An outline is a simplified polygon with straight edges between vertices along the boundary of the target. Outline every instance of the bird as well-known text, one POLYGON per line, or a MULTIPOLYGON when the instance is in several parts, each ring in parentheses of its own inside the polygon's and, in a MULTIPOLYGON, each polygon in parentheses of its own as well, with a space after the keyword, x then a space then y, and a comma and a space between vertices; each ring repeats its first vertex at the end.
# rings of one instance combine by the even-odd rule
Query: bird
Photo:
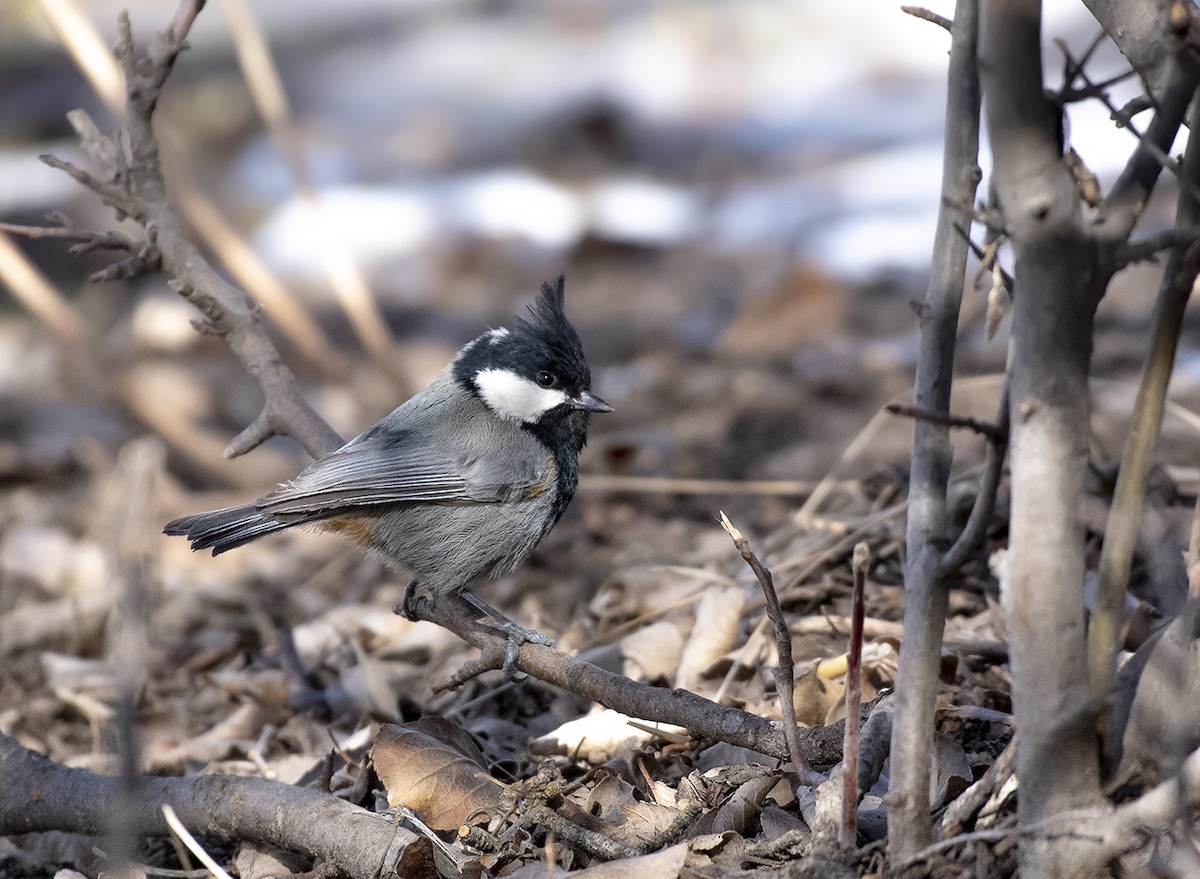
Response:
POLYGON ((591 414, 611 412, 613 407, 591 392, 591 375, 580 338, 565 314, 563 276, 544 283, 524 317, 519 315, 512 327, 491 329, 466 344, 430 384, 345 445, 310 464, 291 480, 252 503, 185 516, 165 524, 164 534, 187 536, 193 550, 210 549, 214 556, 291 527, 312 526, 342 535, 412 578, 396 611, 412 618, 416 596, 460 594, 508 636, 503 671, 514 679, 517 652, 525 641, 553 645, 548 637, 517 625, 470 591, 470 583, 512 573, 557 523, 577 490, 580 452, 585 447, 591 414))

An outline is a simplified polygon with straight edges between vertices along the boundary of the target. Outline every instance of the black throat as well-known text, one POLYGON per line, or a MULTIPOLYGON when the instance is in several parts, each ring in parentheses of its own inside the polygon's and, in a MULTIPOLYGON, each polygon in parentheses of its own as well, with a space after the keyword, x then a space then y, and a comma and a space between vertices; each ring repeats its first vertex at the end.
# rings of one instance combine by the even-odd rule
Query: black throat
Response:
POLYGON ((556 484, 551 513, 545 528, 546 532, 557 522, 565 511, 577 489, 579 477, 578 457, 585 443, 589 417, 588 412, 564 408, 564 412, 552 411, 536 422, 524 424, 523 428, 532 434, 552 454, 556 468, 556 484))

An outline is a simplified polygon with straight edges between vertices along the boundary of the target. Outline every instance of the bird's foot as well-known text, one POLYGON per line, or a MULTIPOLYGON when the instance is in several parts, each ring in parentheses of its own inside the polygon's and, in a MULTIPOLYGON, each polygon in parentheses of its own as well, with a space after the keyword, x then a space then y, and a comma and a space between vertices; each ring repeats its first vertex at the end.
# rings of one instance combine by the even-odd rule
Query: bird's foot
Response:
POLYGON ((524 680, 527 676, 517 668, 516 664, 521 645, 529 643, 550 647, 554 647, 555 641, 546 635, 531 629, 520 626, 492 607, 469 590, 465 589, 461 591, 462 598, 489 618, 488 622, 507 636, 507 642, 502 668, 505 675, 510 681, 517 682, 524 680))
POLYGON ((419 620, 416 611, 416 597, 417 579, 412 579, 407 585, 401 602, 395 605, 392 611, 408 620, 415 622, 419 620))

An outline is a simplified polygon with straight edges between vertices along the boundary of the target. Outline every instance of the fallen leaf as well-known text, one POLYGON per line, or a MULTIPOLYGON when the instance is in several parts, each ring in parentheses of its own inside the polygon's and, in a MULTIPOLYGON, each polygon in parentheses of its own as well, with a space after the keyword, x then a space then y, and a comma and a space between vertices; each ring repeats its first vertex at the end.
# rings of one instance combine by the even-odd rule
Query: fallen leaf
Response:
POLYGON ((810 670, 796 679, 793 692, 793 701, 797 723, 809 726, 820 726, 826 722, 826 718, 844 699, 844 686, 838 682, 826 680, 819 675, 816 670, 810 670))
POLYGON ((458 828, 476 814, 490 815, 502 806, 504 789, 486 773, 481 754, 467 734, 443 719, 428 717, 409 725, 384 724, 380 730, 370 751, 376 770, 386 789, 389 805, 394 807, 402 805, 419 813, 428 825, 436 830, 450 830, 458 828))
POLYGON ((661 621, 642 628, 623 638, 620 647, 625 675, 636 680, 652 680, 660 678, 669 678, 679 668, 685 640, 676 626, 669 622, 661 621))
POLYGON ((685 689, 694 689, 704 671, 723 657, 732 647, 737 636, 745 601, 745 593, 739 588, 714 588, 705 591, 697 605, 695 624, 680 659, 675 681, 676 686, 685 689))

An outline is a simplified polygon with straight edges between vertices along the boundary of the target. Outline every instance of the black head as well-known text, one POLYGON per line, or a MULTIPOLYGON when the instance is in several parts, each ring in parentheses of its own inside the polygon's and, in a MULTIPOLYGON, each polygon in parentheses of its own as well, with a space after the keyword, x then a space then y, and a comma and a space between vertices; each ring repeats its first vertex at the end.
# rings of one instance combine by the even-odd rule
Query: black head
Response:
POLYGON ((581 342, 564 312, 564 280, 561 276, 544 284, 527 317, 518 318, 512 330, 498 329, 483 335, 464 348, 455 361, 454 372, 460 384, 484 401, 496 415, 519 422, 549 444, 565 442, 577 449, 583 446, 590 413, 611 411, 611 407, 590 392, 591 377, 581 342))

